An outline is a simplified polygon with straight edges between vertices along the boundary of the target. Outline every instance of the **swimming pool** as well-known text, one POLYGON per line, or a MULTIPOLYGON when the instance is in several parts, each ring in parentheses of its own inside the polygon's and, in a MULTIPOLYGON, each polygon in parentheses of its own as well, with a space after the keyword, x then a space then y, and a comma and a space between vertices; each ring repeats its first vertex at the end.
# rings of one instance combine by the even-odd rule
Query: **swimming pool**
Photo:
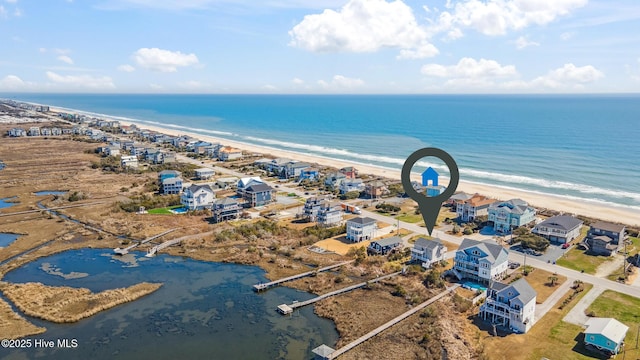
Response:
POLYGON ((468 280, 463 282, 462 281, 461 286, 464 288, 475 290, 486 291, 487 288, 484 286, 474 282, 468 280))
POLYGON ((189 211, 188 210, 188 209, 184 207, 179 208, 171 209, 171 213, 172 212, 176 214, 183 214, 189 211))

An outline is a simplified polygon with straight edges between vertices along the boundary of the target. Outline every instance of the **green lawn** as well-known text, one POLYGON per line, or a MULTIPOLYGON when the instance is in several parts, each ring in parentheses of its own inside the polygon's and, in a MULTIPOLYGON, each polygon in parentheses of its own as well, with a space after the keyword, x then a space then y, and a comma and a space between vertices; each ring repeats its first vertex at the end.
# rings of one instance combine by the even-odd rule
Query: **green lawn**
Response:
POLYGON ((636 359, 640 358, 640 350, 636 344, 636 337, 638 333, 638 328, 640 320, 640 299, 624 294, 607 290, 596 299, 587 310, 587 313, 592 312, 597 317, 611 317, 623 323, 629 327, 625 340, 625 350, 626 354, 619 354, 628 359, 636 359))
POLYGON ((612 261, 613 257, 606 256, 587 255, 584 251, 574 247, 557 260, 556 264, 578 271, 584 270, 584 272, 591 274, 595 274, 597 267, 608 261, 612 261))
POLYGON ((170 215, 174 214, 169 210, 183 207, 183 205, 175 205, 173 206, 161 208, 152 209, 148 210, 148 213, 151 214, 157 214, 170 215))
POLYGON ((423 221, 423 218, 421 214, 407 213, 401 213, 401 214, 395 217, 395 219, 405 222, 410 223, 418 223, 423 221))

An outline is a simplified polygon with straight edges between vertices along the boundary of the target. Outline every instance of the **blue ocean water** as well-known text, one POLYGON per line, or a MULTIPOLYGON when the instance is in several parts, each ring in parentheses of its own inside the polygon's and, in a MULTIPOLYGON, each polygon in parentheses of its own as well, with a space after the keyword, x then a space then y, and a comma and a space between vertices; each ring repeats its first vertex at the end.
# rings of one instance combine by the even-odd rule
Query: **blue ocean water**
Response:
MULTIPOLYGON (((392 168, 400 169, 407 156, 421 147, 432 146, 442 148, 455 158, 460 169, 461 180, 606 203, 640 210, 640 95, 347 95, 125 95, 63 94, 0 94, 0 96, 128 119, 261 145, 392 168)), ((425 161, 417 164, 424 167, 431 164, 425 161)))

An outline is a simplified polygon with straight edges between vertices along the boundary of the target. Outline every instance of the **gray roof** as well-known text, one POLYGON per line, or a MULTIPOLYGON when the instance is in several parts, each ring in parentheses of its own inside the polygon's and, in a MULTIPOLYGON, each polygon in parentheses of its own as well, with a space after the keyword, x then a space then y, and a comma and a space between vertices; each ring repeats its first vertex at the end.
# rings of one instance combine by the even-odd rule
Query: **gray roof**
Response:
POLYGON ((464 201, 470 199, 473 195, 462 192, 460 192, 451 196, 450 199, 456 201, 464 201))
POLYGON ((489 207, 489 210, 496 209, 494 210, 501 209, 511 213, 518 214, 524 214, 527 210, 531 211, 535 211, 533 208, 528 206, 528 203, 520 199, 512 199, 507 201, 497 202, 492 203, 489 207))
POLYGON ((163 186, 164 185, 175 184, 178 182, 182 182, 182 178, 178 177, 173 177, 171 178, 167 178, 162 181, 163 186))
POLYGON ((247 192, 262 192, 274 190, 268 185, 263 183, 259 183, 251 185, 248 187, 246 189, 247 192))
POLYGON ((397 236, 393 236, 393 237, 386 238, 378 240, 372 241, 372 244, 375 243, 379 244, 382 247, 403 243, 401 238, 397 236))
POLYGON ((582 225, 583 221, 568 215, 562 215, 558 216, 555 216, 545 220, 538 225, 543 225, 547 227, 556 228, 564 230, 570 230, 576 227, 582 225))
POLYGON ((194 184, 189 187, 187 189, 193 193, 201 189, 204 189, 210 192, 214 192, 213 191, 209 185, 198 185, 194 184))
POLYGON ((173 174, 179 176, 181 175, 179 171, 173 170, 163 170, 158 173, 158 175, 164 175, 173 174))
POLYGON ((238 202, 236 199, 230 198, 224 197, 226 198, 221 198, 216 200, 214 203, 216 205, 227 205, 238 204, 238 202))
POLYGON ((589 318, 585 324, 587 327, 584 334, 599 334, 616 343, 621 343, 624 339, 629 328, 629 327, 615 319, 611 318, 589 318))
POLYGON ((368 217, 356 217, 358 218, 354 218, 347 221, 359 224, 368 224, 377 222, 373 219, 368 217))
POLYGON ((432 250, 440 246, 444 246, 439 238, 433 239, 434 240, 429 240, 425 238, 419 237, 414 244, 414 247, 417 247, 429 250, 432 250))
POLYGON ((500 263, 508 258, 508 251, 498 244, 485 241, 479 241, 467 238, 464 238, 457 251, 463 251, 470 248, 476 247, 483 252, 487 254, 487 258, 490 262, 495 263, 500 263))
POLYGON ((510 284, 519 294, 518 298, 525 304, 534 299, 537 295, 537 293, 525 279, 526 278, 522 278, 510 284))
POLYGON ((615 233, 619 233, 623 231, 625 229, 625 225, 616 224, 602 221, 597 221, 596 223, 592 224, 591 223, 591 228, 594 229, 598 229, 606 231, 610 231, 615 233))

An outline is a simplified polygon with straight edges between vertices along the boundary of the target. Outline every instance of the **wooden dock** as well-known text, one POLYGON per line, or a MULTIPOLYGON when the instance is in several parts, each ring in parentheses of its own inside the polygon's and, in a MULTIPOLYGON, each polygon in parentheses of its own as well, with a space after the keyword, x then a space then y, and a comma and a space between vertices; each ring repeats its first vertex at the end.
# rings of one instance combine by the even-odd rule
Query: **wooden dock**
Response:
POLYGON ((460 284, 456 284, 453 286, 448 288, 442 292, 417 306, 400 315, 357 339, 338 349, 330 352, 331 348, 323 344, 313 351, 322 358, 327 360, 331 360, 336 358, 354 348, 360 344, 366 341, 396 324, 402 321, 408 317, 420 311, 431 304, 440 299, 460 286, 460 284))
POLYGON ((174 231, 178 229, 174 228, 159 234, 155 235, 144 240, 129 246, 125 248, 118 248, 114 249, 114 253, 118 254, 119 255, 125 255, 132 249, 138 246, 149 242, 174 231))
POLYGON ((273 281, 266 283, 261 283, 253 285, 254 291, 261 291, 277 285, 282 283, 294 280, 315 274, 333 269, 347 264, 352 262, 355 260, 351 260, 321 268, 295 275, 283 278, 273 281))
POLYGON ((281 314, 286 315, 291 313, 297 308, 305 306, 330 297, 353 290, 366 286, 368 284, 377 282, 398 275, 402 273, 402 271, 386 275, 364 282, 360 283, 337 290, 327 293, 305 301, 297 301, 290 304, 282 304, 277 307, 277 309, 281 314))

